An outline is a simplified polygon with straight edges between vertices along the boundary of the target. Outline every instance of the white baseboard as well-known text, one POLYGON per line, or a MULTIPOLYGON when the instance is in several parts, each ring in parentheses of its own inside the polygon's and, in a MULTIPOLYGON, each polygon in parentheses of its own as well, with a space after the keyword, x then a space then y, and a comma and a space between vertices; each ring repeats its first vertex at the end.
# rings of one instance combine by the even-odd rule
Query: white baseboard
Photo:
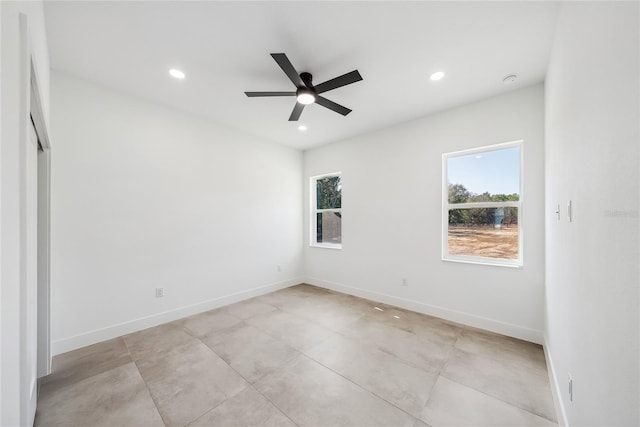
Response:
POLYGON ((52 342, 52 354, 56 355, 89 345, 169 322, 251 298, 292 286, 303 282, 302 278, 295 278, 223 296, 202 302, 152 315, 80 334, 66 338, 60 339, 52 342))
POLYGON ((547 340, 545 335, 544 339, 544 343, 543 347, 547 364, 547 369, 556 412, 559 426, 565 427, 569 427, 566 412, 560 396, 561 396, 561 389, 548 345, 547 340))
POLYGON ((457 311, 408 299, 349 286, 312 277, 307 277, 305 283, 348 294, 388 304, 462 324, 490 331, 531 342, 538 344, 543 344, 543 332, 525 327, 475 315, 457 311))

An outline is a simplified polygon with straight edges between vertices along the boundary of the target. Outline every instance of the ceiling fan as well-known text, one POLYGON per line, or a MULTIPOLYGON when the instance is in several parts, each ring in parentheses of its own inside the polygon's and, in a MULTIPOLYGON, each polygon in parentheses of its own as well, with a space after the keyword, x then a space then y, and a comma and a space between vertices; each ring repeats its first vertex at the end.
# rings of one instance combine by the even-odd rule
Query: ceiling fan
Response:
POLYGON ((316 103, 322 106, 345 116, 351 112, 352 110, 329 100, 318 94, 363 80, 359 72, 355 70, 314 86, 312 82, 312 76, 309 72, 298 73, 284 53, 272 53, 271 55, 280 67, 297 88, 297 91, 283 92, 244 92, 249 97, 293 96, 296 96, 297 101, 288 121, 297 121, 306 105, 316 103))

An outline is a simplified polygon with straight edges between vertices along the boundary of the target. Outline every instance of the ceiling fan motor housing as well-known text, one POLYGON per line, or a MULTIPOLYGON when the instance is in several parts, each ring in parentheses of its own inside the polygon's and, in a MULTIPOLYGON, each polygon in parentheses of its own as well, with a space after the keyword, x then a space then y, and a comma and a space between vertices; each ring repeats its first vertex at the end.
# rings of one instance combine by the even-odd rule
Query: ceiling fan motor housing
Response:
POLYGON ((311 74, 307 72, 304 72, 300 74, 300 77, 303 82, 307 88, 312 89, 313 89, 312 79, 312 75, 311 74))

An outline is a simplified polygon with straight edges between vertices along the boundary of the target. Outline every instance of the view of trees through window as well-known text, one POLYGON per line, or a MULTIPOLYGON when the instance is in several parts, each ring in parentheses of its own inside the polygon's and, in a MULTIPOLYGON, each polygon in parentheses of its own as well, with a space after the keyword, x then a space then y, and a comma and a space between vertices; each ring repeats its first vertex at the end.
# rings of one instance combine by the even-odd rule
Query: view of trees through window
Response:
POLYGON ((330 177, 322 178, 316 181, 316 197, 317 209, 328 209, 341 208, 341 194, 342 184, 340 176, 334 176, 330 177))
POLYGON ((475 150, 470 153, 444 155, 444 166, 447 172, 445 209, 446 244, 445 259, 449 256, 477 257, 488 258, 510 262, 520 260, 519 212, 521 205, 520 182, 520 144, 511 144, 502 148, 489 147, 485 150, 475 150))
MULTIPOLYGON (((450 209, 448 223, 455 225, 477 226, 486 225, 496 225, 496 220, 500 221, 501 226, 518 225, 518 213, 516 207, 505 207, 500 209, 475 208, 461 209, 450 209)), ((492 195, 487 192, 478 195, 470 192, 461 184, 452 184, 448 183, 448 199, 450 204, 463 203, 492 202, 500 202, 519 201, 519 194, 498 194, 492 195)))

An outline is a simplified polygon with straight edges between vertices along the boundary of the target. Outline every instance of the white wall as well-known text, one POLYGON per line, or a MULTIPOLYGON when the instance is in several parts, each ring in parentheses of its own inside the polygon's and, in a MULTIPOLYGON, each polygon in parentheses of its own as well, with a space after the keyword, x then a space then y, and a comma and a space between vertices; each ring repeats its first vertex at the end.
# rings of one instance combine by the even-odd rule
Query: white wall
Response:
POLYGON ((25 278, 26 270, 23 258, 25 219, 24 215, 25 149, 26 128, 28 121, 28 101, 26 89, 29 76, 28 58, 23 62, 23 51, 32 56, 40 82, 40 94, 45 117, 49 115, 49 61, 42 2, 0 2, 0 200, 0 425, 9 426, 28 423, 24 404, 29 396, 29 380, 26 375, 23 362, 26 358, 24 346, 24 318, 21 309, 21 286, 25 278), (27 26, 27 43, 22 43, 20 18, 22 14, 27 26))
POLYGON ((300 282, 301 275, 302 215, 302 155, 300 151, 263 141, 185 114, 100 87, 54 71, 52 75, 52 135, 56 142, 52 160, 52 329, 54 354, 300 282), (155 287, 164 287, 164 298, 155 298, 155 287))
POLYGON ((573 426, 592 425, 623 426, 640 425, 639 368, 640 364, 639 341, 639 197, 639 93, 640 89, 638 2, 596 2, 574 3, 562 4, 546 84, 546 226, 546 333, 547 351, 553 365, 557 388, 568 423, 573 426), (572 374, 574 385, 573 403, 568 399, 568 374, 572 374), (573 222, 568 222, 565 207, 569 199, 573 205, 573 222), (562 208, 562 218, 558 221, 552 212, 558 203, 562 208))
POLYGON ((310 283, 382 301, 537 342, 542 341, 544 286, 544 219, 543 86, 536 85, 373 133, 304 152, 305 195, 305 272, 310 283), (442 153, 511 141, 523 139, 524 161, 524 265, 523 269, 445 262, 441 260, 442 194, 442 153), (308 177, 337 171, 343 172, 343 248, 339 250, 309 247, 308 216, 308 177), (408 287, 401 286, 401 278, 408 278, 408 287))

